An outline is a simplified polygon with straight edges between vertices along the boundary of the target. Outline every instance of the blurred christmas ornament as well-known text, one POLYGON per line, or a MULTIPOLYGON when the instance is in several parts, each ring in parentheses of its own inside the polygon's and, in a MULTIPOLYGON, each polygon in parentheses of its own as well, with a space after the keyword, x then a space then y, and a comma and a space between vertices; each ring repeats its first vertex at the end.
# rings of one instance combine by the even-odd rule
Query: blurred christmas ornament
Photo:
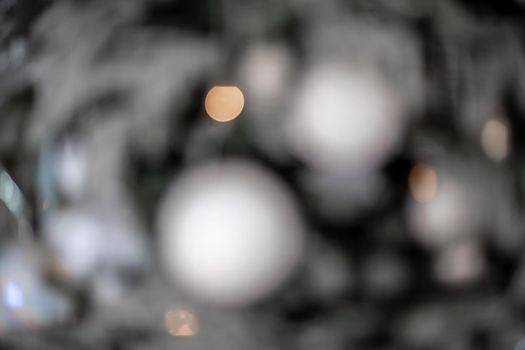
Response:
POLYGON ((285 186, 264 169, 254 164, 239 160, 227 160, 204 164, 186 172, 174 184, 167 194, 161 207, 158 220, 160 230, 159 247, 167 273, 183 288, 199 299, 224 306, 239 306, 254 303, 275 291, 292 273, 302 257, 304 227, 293 198, 285 186))
POLYGON ((72 311, 72 305, 68 299, 45 283, 42 276, 43 272, 38 268, 42 265, 38 256, 28 250, 17 247, 9 247, 0 253, 0 282, 2 301, 0 308, 0 333, 23 329, 32 329, 50 325, 67 319, 72 311))
POLYGON ((401 26, 387 25, 362 18, 347 18, 343 15, 334 13, 330 23, 321 22, 313 24, 309 31, 306 45, 307 63, 304 73, 298 83, 297 92, 293 99, 289 119, 286 126, 286 134, 291 148, 304 162, 320 171, 342 174, 370 172, 384 163, 390 154, 394 153, 399 146, 407 121, 422 104, 424 87, 421 71, 421 64, 416 39, 401 26))
POLYGON ((290 146, 304 162, 323 172, 348 173, 365 172, 380 165, 398 145, 404 128, 404 123, 401 106, 401 101, 394 91, 380 75, 372 70, 344 64, 319 64, 307 71, 300 85, 286 128, 287 136, 290 146))
POLYGON ((408 213, 408 219, 415 239, 423 245, 430 248, 440 247, 459 240, 478 235, 486 223, 490 221, 490 204, 486 196, 491 193, 488 187, 488 180, 485 175, 486 171, 475 164, 468 164, 462 160, 455 161, 450 158, 434 167, 427 165, 423 168, 414 168, 410 175, 410 184, 414 194, 414 198, 410 200, 407 207, 408 213), (415 176, 416 171, 419 175, 415 176))

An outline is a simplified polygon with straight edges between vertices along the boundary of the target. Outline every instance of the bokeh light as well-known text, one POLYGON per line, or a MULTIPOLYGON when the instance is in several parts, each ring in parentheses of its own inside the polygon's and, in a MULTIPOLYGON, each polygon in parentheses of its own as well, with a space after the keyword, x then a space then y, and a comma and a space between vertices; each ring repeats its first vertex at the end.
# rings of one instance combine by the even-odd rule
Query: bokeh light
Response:
POLYGON ((441 250, 438 254, 434 264, 434 271, 438 280, 445 284, 455 287, 461 287, 475 282, 481 275, 484 269, 484 261, 481 249, 477 244, 470 241, 466 241, 453 244, 441 250))
POLYGON ((430 165, 422 164, 416 164, 411 170, 409 174, 408 184, 411 193, 414 199, 418 202, 423 203, 427 202, 432 199, 435 195, 437 190, 438 184, 438 178, 436 172, 430 165))
POLYGON ((197 335, 199 330, 199 326, 198 321, 194 313, 186 309, 178 308, 170 308, 165 314, 164 319, 164 323, 167 330, 172 336, 192 336, 197 335))
POLYGON ((351 173, 366 172, 379 166, 398 146, 405 124, 402 101, 388 84, 385 77, 373 69, 340 64, 322 64, 311 68, 302 78, 285 128, 287 140, 292 150, 305 162, 313 168, 324 173, 346 174, 351 173))
POLYGON ((214 86, 207 94, 205 101, 205 109, 208 115, 213 119, 220 122, 227 122, 237 118, 242 111, 244 106, 244 95, 238 87, 234 86, 214 86))
POLYGON ((486 216, 483 210, 485 202, 478 192, 473 190, 481 182, 471 175, 471 169, 466 165, 454 165, 440 162, 439 166, 433 166, 432 171, 424 167, 417 171, 423 174, 413 178, 429 178, 421 182, 431 184, 423 186, 425 196, 421 195, 422 198, 427 198, 427 186, 434 189, 434 175, 427 174, 439 174, 438 181, 438 187, 431 199, 423 204, 416 200, 408 201, 409 221, 415 239, 425 246, 433 248, 442 247, 475 234, 483 223, 486 216))
POLYGON ((484 126, 481 133, 481 145, 486 155, 494 162, 500 162, 507 157, 509 150, 509 126, 505 119, 499 117, 488 119, 484 126))
POLYGON ((264 169, 250 162, 230 160, 205 164, 190 170, 173 185, 162 205, 159 219, 160 239, 160 251, 167 271, 180 287, 189 292, 191 296, 210 303, 227 306, 241 306, 251 304, 271 294, 292 274, 302 257, 304 228, 295 203, 285 185, 264 169))
POLYGON ((244 91, 250 100, 250 107, 255 107, 267 111, 267 109, 279 104, 283 98, 287 97, 289 83, 292 67, 292 61, 291 54, 286 46, 275 43, 271 44, 262 44, 258 43, 249 47, 243 57, 239 67, 238 78, 242 85, 244 91))
POLYGON ((3 290, 3 303, 10 308, 17 309, 23 306, 24 302, 24 297, 22 291, 16 283, 8 281, 4 283, 3 290))

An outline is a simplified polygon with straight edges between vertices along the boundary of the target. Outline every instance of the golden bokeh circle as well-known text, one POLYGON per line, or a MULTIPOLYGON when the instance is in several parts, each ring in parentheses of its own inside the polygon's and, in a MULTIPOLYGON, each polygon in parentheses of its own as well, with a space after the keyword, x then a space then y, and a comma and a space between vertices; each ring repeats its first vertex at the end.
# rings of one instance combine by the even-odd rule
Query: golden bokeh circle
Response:
POLYGON ((207 94, 205 100, 205 109, 208 115, 213 119, 219 122, 228 122, 238 117, 242 111, 244 106, 244 96, 241 90, 236 86, 214 86, 207 94))
POLYGON ((164 320, 165 326, 170 335, 175 336, 193 336, 197 334, 199 329, 199 325, 196 316, 190 311, 186 309, 173 308, 168 310, 165 314, 164 320))
POLYGON ((410 191, 412 195, 416 201, 421 203, 425 203, 431 200, 435 195, 437 191, 438 181, 437 173, 432 166, 425 164, 416 164, 411 170, 409 174, 408 184, 410 191))

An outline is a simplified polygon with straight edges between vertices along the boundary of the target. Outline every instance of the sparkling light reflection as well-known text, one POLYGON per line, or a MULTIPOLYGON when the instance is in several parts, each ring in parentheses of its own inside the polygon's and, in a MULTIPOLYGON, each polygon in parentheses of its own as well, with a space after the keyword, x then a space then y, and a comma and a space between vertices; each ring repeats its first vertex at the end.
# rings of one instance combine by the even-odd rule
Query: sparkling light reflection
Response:
POLYGON ((293 196, 279 179, 263 168, 247 161, 229 160, 201 165, 187 171, 184 176, 178 178, 167 194, 160 211, 159 222, 160 233, 159 248, 166 270, 180 287, 194 298, 217 305, 232 307, 249 305, 265 298, 277 290, 296 270, 303 254, 303 223, 293 196))

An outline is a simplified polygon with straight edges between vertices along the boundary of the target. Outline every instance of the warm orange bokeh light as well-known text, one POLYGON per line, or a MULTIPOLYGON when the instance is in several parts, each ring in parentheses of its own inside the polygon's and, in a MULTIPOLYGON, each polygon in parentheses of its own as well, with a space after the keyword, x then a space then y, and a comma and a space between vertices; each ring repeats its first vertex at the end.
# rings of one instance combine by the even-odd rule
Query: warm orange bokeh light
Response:
POLYGON ((213 119, 220 122, 227 122, 232 120, 239 116, 244 106, 244 98, 243 94, 239 88, 235 86, 214 86, 208 93, 205 100, 205 109, 208 115, 213 119))
POLYGON ((187 310, 183 309, 171 309, 166 312, 164 320, 167 331, 173 336, 195 336, 198 332, 198 323, 196 318, 194 314, 187 310))
POLYGON ((423 164, 416 164, 411 170, 409 176, 409 188, 412 195, 417 202, 423 203, 427 202, 433 198, 437 190, 437 175, 435 171, 431 166, 423 164))

